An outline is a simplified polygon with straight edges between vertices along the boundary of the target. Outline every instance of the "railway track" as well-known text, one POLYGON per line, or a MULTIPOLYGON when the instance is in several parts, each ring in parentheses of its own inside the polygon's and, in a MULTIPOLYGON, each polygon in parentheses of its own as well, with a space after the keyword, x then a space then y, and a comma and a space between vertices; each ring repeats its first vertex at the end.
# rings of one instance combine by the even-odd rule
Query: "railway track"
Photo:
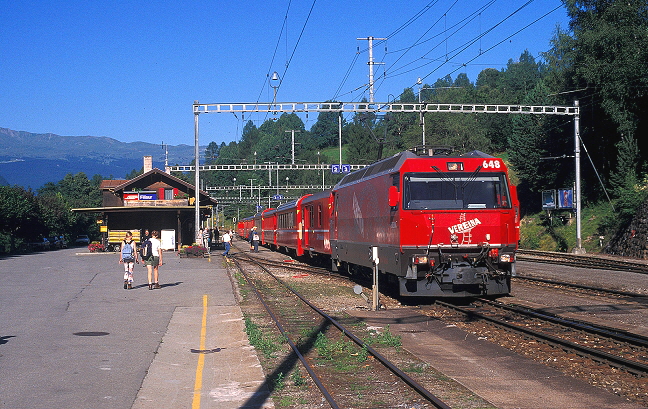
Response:
POLYGON ((591 286, 567 282, 547 279, 533 277, 519 276, 519 275, 514 278, 518 280, 528 281, 536 283, 540 283, 558 287, 565 287, 571 289, 575 289, 593 293, 594 295, 607 294, 632 299, 645 299, 648 295, 639 293, 618 290, 591 286))
POLYGON ((499 303, 483 299, 479 299, 469 306, 460 306, 438 301, 438 305, 463 313, 472 320, 483 320, 509 331, 513 331, 526 337, 531 337, 543 343, 551 345, 562 350, 568 350, 578 355, 631 373, 641 377, 648 377, 648 338, 615 329, 581 321, 569 320, 552 316, 527 308, 499 303))
POLYGON ((358 336, 354 334, 353 330, 344 326, 316 306, 293 288, 284 283, 271 269, 285 269, 287 264, 264 261, 269 267, 239 253, 233 260, 240 272, 251 287, 280 332, 282 337, 289 345, 331 408, 348 407, 364 407, 358 402, 357 394, 349 393, 348 387, 353 383, 365 387, 369 383, 373 392, 365 407, 393 407, 407 402, 409 406, 443 408, 451 408, 358 336), (351 357, 347 365, 360 367, 357 371, 345 372, 344 378, 349 385, 340 387, 331 369, 340 363, 322 358, 333 351, 321 352, 330 349, 330 345, 338 345, 333 349, 343 349, 345 357, 351 357), (394 396, 394 391, 398 391, 398 396, 394 396))
POLYGON ((520 261, 529 261, 541 263, 545 263, 566 265, 576 267, 626 271, 639 273, 648 274, 648 264, 616 259, 611 257, 604 257, 596 255, 580 255, 565 253, 543 251, 531 250, 517 250, 516 259, 520 261))

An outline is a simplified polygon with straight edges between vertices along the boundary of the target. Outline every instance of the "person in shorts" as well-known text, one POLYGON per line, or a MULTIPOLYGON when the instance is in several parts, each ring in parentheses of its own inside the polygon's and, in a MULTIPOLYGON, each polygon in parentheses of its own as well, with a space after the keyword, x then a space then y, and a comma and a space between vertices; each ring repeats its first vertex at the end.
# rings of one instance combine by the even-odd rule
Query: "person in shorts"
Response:
POLYGON ((126 233, 125 238, 122 242, 120 248, 120 257, 119 262, 124 264, 124 282, 123 289, 132 289, 133 279, 133 272, 134 264, 139 262, 137 252, 136 243, 134 242, 132 233, 130 231, 126 233))
POLYGON ((161 243, 159 239, 159 234, 157 230, 153 230, 151 233, 151 238, 149 239, 151 243, 151 256, 145 262, 147 267, 148 275, 149 290, 158 289, 160 288, 159 281, 159 268, 163 263, 162 251, 161 247, 161 243))
POLYGON ((228 257, 231 246, 231 232, 228 230, 223 234, 222 239, 225 250, 222 254, 223 256, 228 257))

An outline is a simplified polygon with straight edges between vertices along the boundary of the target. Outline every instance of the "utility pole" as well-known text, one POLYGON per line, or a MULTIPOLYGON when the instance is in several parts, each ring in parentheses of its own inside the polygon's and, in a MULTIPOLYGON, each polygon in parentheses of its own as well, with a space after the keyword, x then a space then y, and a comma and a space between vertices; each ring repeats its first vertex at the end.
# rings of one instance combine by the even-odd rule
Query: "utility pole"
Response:
POLYGON ((370 99, 369 101, 372 105, 374 102, 374 83, 373 66, 376 64, 385 64, 383 63, 378 63, 374 62, 373 57, 373 40, 387 40, 385 38, 366 37, 368 38, 357 38, 357 40, 368 40, 369 48, 369 59, 368 63, 369 67, 369 79, 370 99))
MULTIPOLYGON (((586 250, 582 247, 581 228, 581 183, 580 154, 580 115, 578 112, 574 117, 574 122, 575 166, 575 176, 576 216, 576 245, 574 249, 574 253, 579 254, 584 254, 586 250)), ((574 104, 575 109, 579 107, 579 101, 575 99, 574 104)))
MULTIPOLYGON (((194 110, 194 140, 195 145, 194 149, 195 159, 195 204, 194 225, 194 237, 198 237, 200 226, 200 196, 199 187, 200 183, 199 168, 200 167, 199 160, 199 112, 194 110)), ((194 101, 194 105, 198 105, 198 100, 194 101)))
POLYGON ((165 172, 169 174, 171 173, 169 169, 168 162, 168 145, 166 144, 162 141, 162 147, 165 151, 165 172))
POLYGON ((291 132, 292 136, 292 163, 294 166, 295 162, 295 132, 301 132, 301 130, 287 130, 284 132, 291 132))

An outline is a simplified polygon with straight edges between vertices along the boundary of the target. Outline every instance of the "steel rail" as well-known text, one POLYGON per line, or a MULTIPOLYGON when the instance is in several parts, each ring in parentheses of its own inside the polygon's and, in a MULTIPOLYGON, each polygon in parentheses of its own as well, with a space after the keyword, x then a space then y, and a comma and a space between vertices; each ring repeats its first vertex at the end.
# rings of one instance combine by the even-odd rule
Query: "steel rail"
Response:
POLYGON ((553 323, 593 334, 606 337, 617 341, 627 343, 646 348, 648 348, 648 337, 643 336, 619 329, 573 319, 569 319, 547 314, 525 307, 514 305, 500 303, 485 299, 479 298, 477 300, 486 304, 531 317, 536 318, 553 323))
POLYGON ((577 255, 564 253, 532 250, 517 250, 516 259, 522 261, 529 261, 556 264, 560 264, 581 267, 627 271, 644 274, 648 273, 648 264, 644 264, 621 260, 617 260, 589 255, 577 255))
MULTIPOLYGON (((312 309, 329 322, 360 347, 363 348, 394 374, 415 390, 419 394, 424 397, 438 409, 451 409, 451 408, 425 388, 401 370, 385 357, 376 350, 356 336, 349 330, 323 311, 309 301, 290 286, 281 280, 275 275, 255 260, 250 258, 252 262, 256 263, 263 269, 273 278, 296 296, 312 309)), ((284 267, 292 267, 290 266, 281 266, 284 267)))
POLYGON ((284 338, 288 343, 307 371, 326 400, 333 409, 338 409, 339 407, 320 379, 306 360, 297 347, 287 334, 279 320, 270 307, 265 301, 262 295, 242 267, 239 260, 233 260, 238 269, 245 278, 248 283, 254 290, 257 297, 273 320, 284 338))
POLYGON ((524 280, 544 283, 549 284, 575 288, 593 291, 608 293, 610 294, 628 297, 641 297, 645 298, 648 297, 648 294, 643 294, 624 291, 611 289, 607 289, 585 285, 572 283, 546 279, 532 277, 522 276, 518 274, 513 278, 524 280))
POLYGON ((441 301, 436 301, 436 304, 458 311, 470 317, 479 318, 505 328, 540 340, 553 346, 561 348, 567 348, 582 356, 588 357, 595 360, 605 362, 612 366, 624 369, 641 376, 648 374, 648 365, 643 364, 610 354, 605 352, 590 348, 584 347, 573 342, 562 339, 523 327, 518 326, 496 318, 441 301))

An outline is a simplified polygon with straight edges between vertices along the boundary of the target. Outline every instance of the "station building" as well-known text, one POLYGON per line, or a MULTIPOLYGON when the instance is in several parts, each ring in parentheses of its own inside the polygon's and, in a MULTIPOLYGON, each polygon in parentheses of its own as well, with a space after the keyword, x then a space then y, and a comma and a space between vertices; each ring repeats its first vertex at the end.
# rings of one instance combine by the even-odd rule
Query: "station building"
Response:
MULTIPOLYGON (((138 237, 146 230, 161 232, 164 250, 176 250, 183 245, 191 245, 195 240, 195 190, 194 186, 157 168, 152 168, 152 157, 144 156, 144 173, 130 180, 103 180, 100 186, 102 194, 102 208, 83 208, 71 209, 75 213, 95 213, 102 233, 102 239, 108 250, 115 239, 110 232, 130 230, 138 237)), ((199 207, 201 223, 210 217, 217 203, 207 192, 199 191, 199 207)), ((117 240, 123 239, 122 232, 117 240)))

